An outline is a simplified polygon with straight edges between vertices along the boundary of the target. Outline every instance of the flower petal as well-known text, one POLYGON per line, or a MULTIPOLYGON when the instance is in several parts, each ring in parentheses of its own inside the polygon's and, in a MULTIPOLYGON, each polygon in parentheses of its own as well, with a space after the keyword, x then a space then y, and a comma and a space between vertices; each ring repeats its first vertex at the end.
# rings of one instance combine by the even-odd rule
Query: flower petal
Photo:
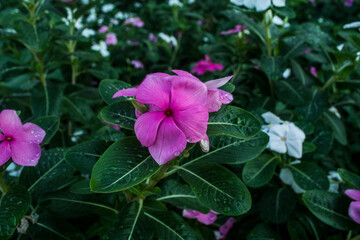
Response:
POLYGON ((173 116, 174 121, 180 130, 186 135, 187 141, 193 143, 198 142, 206 136, 207 125, 209 117, 209 114, 206 106, 202 105, 196 105, 196 106, 180 111, 174 111, 173 116))
POLYGON ((303 142, 305 140, 306 136, 304 132, 294 124, 293 123, 289 123, 288 126, 288 132, 286 136, 286 139, 293 140, 299 140, 303 142))
POLYGON ((230 217, 221 227, 220 225, 219 231, 221 234, 220 240, 221 239, 225 239, 228 233, 233 226, 236 221, 236 219, 232 217, 230 217))
POLYGON ((151 146, 149 148, 150 153, 154 159, 159 165, 163 165, 177 156, 179 156, 181 152, 185 149, 186 145, 186 138, 184 134, 176 125, 171 117, 169 117, 164 119, 159 128, 158 131, 155 143, 151 146))
POLYGON ((11 155, 11 151, 10 147, 9 142, 5 141, 0 143, 0 166, 7 162, 10 159, 11 155))
POLYGON ((355 200, 360 201, 360 190, 350 189, 347 190, 346 189, 344 193, 351 198, 355 200))
POLYGON ((192 106, 197 105, 206 104, 207 100, 207 89, 205 84, 192 78, 180 76, 174 76, 174 80, 173 84, 171 88, 171 102, 170 107, 173 111, 177 111, 184 110, 192 106))
POLYGON ((265 112, 267 113, 263 113, 261 116, 264 120, 266 123, 271 124, 279 124, 285 122, 282 120, 277 116, 271 112, 265 112))
POLYGON ((6 135, 8 135, 13 136, 16 132, 18 129, 22 127, 22 124, 20 119, 14 110, 3 110, 0 114, 0 130, 6 135))
POLYGON ((179 76, 183 76, 192 78, 200 81, 199 79, 190 73, 182 70, 172 70, 172 72, 173 72, 179 76))
POLYGON ((289 140, 287 139, 285 143, 286 143, 286 147, 287 149, 288 155, 293 157, 296 158, 301 158, 302 156, 303 141, 299 140, 289 140))
POLYGON ((354 201, 350 203, 349 211, 349 215, 353 220, 359 224, 360 224, 360 202, 358 201, 354 201))
POLYGON ((285 0, 272 0, 274 6, 279 7, 284 7, 285 5, 285 0))
POLYGON ((215 112, 219 111, 222 105, 220 98, 220 92, 214 89, 215 90, 208 90, 207 103, 207 107, 209 112, 215 112))
POLYGON ((182 214, 183 216, 183 217, 191 219, 195 218, 200 214, 201 214, 200 212, 193 210, 188 209, 184 209, 182 214))
POLYGON ((138 117, 138 118, 135 123, 135 132, 137 137, 143 146, 149 147, 150 146, 155 142, 158 131, 158 129, 161 123, 166 116, 165 116, 164 112, 147 112, 138 117))
POLYGON ((218 89, 217 91, 218 91, 220 96, 220 100, 222 104, 228 104, 233 101, 233 95, 230 93, 223 90, 218 89))
POLYGON ((226 84, 233 76, 233 75, 230 76, 214 80, 212 80, 205 82, 205 86, 206 85, 208 89, 216 89, 226 84))
POLYGON ((212 224, 216 221, 217 217, 216 215, 210 212, 206 214, 204 214, 200 213, 197 217, 197 220, 202 223, 206 225, 208 225, 212 224))
POLYGON ((137 91, 137 87, 132 88, 124 89, 118 91, 114 94, 112 98, 116 98, 122 96, 136 96, 137 91))
POLYGON ((271 150, 280 153, 286 153, 286 146, 285 141, 282 140, 281 137, 275 135, 270 132, 268 134, 270 138, 270 140, 268 146, 271 150))
POLYGON ((17 133, 15 137, 14 135, 14 139, 17 141, 25 142, 33 144, 40 144, 43 140, 46 134, 46 132, 41 128, 37 125, 32 123, 25 123, 22 128, 17 133))
POLYGON ((138 90, 136 96, 137 101, 141 103, 148 104, 152 104, 156 105, 162 109, 166 111, 169 107, 170 97, 171 85, 172 77, 169 75, 161 73, 156 73, 147 75, 143 82, 139 85, 138 90))
POLYGON ((33 166, 37 165, 39 158, 40 160, 41 152, 41 147, 37 144, 33 144, 14 140, 14 141, 11 142, 12 158, 15 163, 19 165, 28 166, 33 166))
POLYGON ((288 168, 282 168, 280 171, 279 177, 281 181, 287 185, 292 185, 294 181, 293 176, 291 172, 288 168))

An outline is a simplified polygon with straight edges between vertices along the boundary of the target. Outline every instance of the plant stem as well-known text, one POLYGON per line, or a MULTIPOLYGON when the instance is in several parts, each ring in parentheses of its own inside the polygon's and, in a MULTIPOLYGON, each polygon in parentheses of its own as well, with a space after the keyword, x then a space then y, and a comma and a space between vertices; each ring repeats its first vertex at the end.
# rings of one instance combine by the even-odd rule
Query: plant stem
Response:
POLYGON ((4 165, 0 167, 0 191, 1 191, 3 195, 5 195, 8 189, 8 187, 4 178, 3 177, 7 167, 10 165, 11 161, 7 161, 4 165))
MULTIPOLYGON (((77 70, 77 62, 75 62, 75 58, 74 55, 75 49, 77 42, 72 39, 70 40, 69 41, 68 48, 70 55, 70 60, 72 71, 71 84, 74 85, 76 84, 77 70)), ((71 10, 71 20, 69 24, 70 30, 70 36, 73 37, 74 35, 75 26, 74 15, 73 10, 71 10)))
POLYGON ((322 90, 324 90, 331 86, 334 82, 335 83, 337 79, 336 75, 333 75, 323 86, 321 89, 322 90))
MULTIPOLYGON (((172 66, 175 60, 180 47, 181 42, 183 33, 184 32, 180 32, 178 37, 177 44, 175 47, 175 49, 172 55, 170 62, 169 67, 172 68, 172 66)), ((170 68, 169 70, 171 70, 170 68)))

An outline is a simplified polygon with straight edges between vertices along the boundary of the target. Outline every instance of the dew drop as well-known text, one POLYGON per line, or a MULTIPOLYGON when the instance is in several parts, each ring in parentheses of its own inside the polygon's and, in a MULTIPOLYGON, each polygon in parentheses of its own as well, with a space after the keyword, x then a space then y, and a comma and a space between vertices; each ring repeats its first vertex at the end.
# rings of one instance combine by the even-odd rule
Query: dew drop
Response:
POLYGON ((179 156, 180 154, 179 150, 178 152, 177 150, 174 154, 175 156, 179 156))

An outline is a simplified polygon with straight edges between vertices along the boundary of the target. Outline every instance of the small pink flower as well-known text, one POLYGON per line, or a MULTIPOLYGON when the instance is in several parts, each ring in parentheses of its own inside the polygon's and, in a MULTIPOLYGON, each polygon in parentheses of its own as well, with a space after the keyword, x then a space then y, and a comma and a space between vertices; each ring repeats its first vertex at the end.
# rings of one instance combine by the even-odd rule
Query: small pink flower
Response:
POLYGON ((142 28, 144 26, 144 22, 138 17, 131 17, 133 18, 129 18, 124 21, 124 24, 128 24, 133 26, 135 27, 142 28))
POLYGON ((103 123, 114 128, 115 130, 119 131, 120 130, 120 126, 109 123, 105 121, 100 121, 103 123))
POLYGON ((138 60, 132 60, 131 63, 134 67, 139 69, 140 68, 144 68, 144 66, 142 62, 138 60))
POLYGON ((345 194, 356 201, 351 202, 350 205, 348 213, 351 218, 356 222, 359 224, 360 224, 360 190, 349 189, 345 191, 345 194))
POLYGON ((226 239, 226 237, 228 233, 233 226, 236 221, 235 218, 231 217, 221 226, 220 225, 219 231, 216 231, 214 232, 217 240, 221 240, 226 239))
POLYGON ((253 68, 257 70, 260 70, 260 67, 258 65, 254 65, 253 68))
POLYGON ((115 33, 109 33, 106 35, 106 39, 105 41, 106 45, 116 45, 118 41, 115 33))
POLYGON ((219 63, 215 63, 211 61, 210 57, 207 55, 205 55, 205 60, 200 60, 200 61, 196 63, 191 72, 196 74, 201 75, 205 74, 207 71, 212 72, 218 70, 223 70, 223 65, 219 63))
POLYGON ((150 33, 148 39, 153 42, 156 43, 158 42, 158 40, 156 36, 152 33, 150 33))
POLYGON ((347 7, 352 7, 354 2, 354 0, 347 0, 344 2, 344 6, 347 7))
POLYGON ((242 25, 237 25, 232 29, 230 29, 225 31, 221 31, 220 34, 223 35, 235 34, 246 29, 246 26, 242 25))
POLYGON ((118 25, 119 23, 120 22, 116 19, 110 19, 110 23, 115 24, 113 25, 118 25))
POLYGON ((20 119, 14 110, 3 110, 0 114, 0 165, 2 165, 8 161, 11 157, 16 164, 26 166, 36 166, 41 155, 41 149, 40 144, 43 140, 46 134, 46 132, 38 126, 32 123, 25 123, 23 126, 20 119))
POLYGON ((195 218, 200 222, 206 225, 208 225, 212 224, 216 221, 217 217, 217 213, 211 210, 206 214, 193 210, 184 209, 183 212, 183 217, 191 219, 195 219, 195 218))
POLYGON ((197 23, 199 26, 203 25, 204 20, 203 22, 203 20, 198 20, 197 23))
POLYGON ((128 40, 127 39, 126 43, 132 46, 138 46, 139 44, 139 42, 138 41, 128 40))
POLYGON ((306 49, 306 51, 305 49, 303 53, 305 54, 308 54, 312 52, 312 49, 306 49))
POLYGON ((121 96, 135 96, 137 101, 140 103, 149 105, 149 111, 140 115, 135 123, 135 133, 142 145, 149 148, 150 153, 156 162, 162 165, 180 155, 186 146, 187 142, 195 143, 207 138, 206 132, 209 115, 206 104, 207 100, 207 86, 199 80, 191 77, 182 75, 178 76, 161 73, 148 74, 142 83, 137 87, 118 91, 114 94, 113 98, 121 96))
POLYGON ((311 65, 310 70, 311 74, 315 77, 318 77, 317 71, 316 67, 312 66, 311 65))
POLYGON ((109 27, 104 25, 103 26, 102 25, 98 31, 100 34, 106 33, 108 31, 109 27))

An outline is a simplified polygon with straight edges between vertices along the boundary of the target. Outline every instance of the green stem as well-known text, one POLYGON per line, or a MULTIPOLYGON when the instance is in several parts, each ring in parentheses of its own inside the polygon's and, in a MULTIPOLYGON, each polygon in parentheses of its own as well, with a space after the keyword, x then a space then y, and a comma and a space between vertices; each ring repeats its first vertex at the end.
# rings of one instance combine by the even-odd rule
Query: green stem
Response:
POLYGON ((336 75, 333 75, 323 86, 321 89, 322 90, 324 90, 331 86, 334 82, 335 83, 337 79, 336 75))
POLYGON ((4 178, 3 177, 5 173, 7 167, 10 165, 11 161, 7 161, 2 167, 1 165, 0 172, 0 190, 4 196, 8 190, 8 186, 4 178))
POLYGON ((181 42, 182 38, 183 32, 180 32, 177 40, 177 46, 176 44, 175 49, 172 55, 169 66, 170 66, 171 69, 172 67, 172 66, 175 60, 180 47, 181 42))

